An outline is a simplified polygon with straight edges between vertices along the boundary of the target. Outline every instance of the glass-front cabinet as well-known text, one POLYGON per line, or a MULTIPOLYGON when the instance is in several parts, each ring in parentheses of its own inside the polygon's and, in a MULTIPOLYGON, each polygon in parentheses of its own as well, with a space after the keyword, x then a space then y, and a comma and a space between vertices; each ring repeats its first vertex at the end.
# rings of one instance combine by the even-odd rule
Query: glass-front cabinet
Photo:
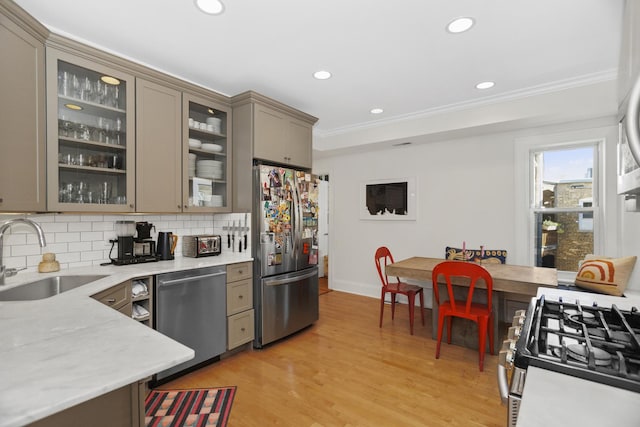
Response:
POLYGON ((134 175, 135 154, 134 121, 135 102, 134 77, 125 73, 50 47, 47 51, 47 118, 48 210, 71 211, 100 211, 129 212, 135 210, 134 175))
POLYGON ((229 212, 231 208, 231 157, 232 153, 230 117, 231 109, 227 106, 210 100, 183 93, 183 169, 185 177, 183 191, 183 202, 188 212, 203 211, 229 212))

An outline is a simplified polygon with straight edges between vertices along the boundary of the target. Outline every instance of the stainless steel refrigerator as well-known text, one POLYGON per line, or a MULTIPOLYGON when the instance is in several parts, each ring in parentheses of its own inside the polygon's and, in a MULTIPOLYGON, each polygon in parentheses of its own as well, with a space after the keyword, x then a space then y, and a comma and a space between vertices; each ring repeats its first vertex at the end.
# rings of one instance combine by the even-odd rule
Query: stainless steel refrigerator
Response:
POLYGON ((318 187, 316 179, 308 172, 257 163, 254 167, 254 204, 252 217, 254 231, 252 244, 254 260, 254 298, 256 326, 254 347, 258 348, 294 333, 314 323, 319 318, 318 301, 318 272, 317 201, 318 187))

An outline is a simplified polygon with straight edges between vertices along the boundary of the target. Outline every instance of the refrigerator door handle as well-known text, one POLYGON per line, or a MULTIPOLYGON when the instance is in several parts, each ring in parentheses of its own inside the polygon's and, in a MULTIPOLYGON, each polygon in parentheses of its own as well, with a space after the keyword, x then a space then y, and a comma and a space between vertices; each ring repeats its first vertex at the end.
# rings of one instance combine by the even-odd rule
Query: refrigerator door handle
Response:
POLYGON ((298 258, 300 255, 298 252, 301 244, 302 238, 302 212, 301 199, 299 189, 299 179, 296 172, 294 170, 294 188, 295 208, 295 212, 294 227, 296 231, 296 237, 294 240, 294 250, 296 254, 296 264, 298 264, 298 258))
POLYGON ((317 274, 315 270, 303 275, 297 275, 293 277, 275 280, 265 280, 265 286, 277 286, 289 284, 295 282, 301 281, 305 279, 310 278, 317 274))

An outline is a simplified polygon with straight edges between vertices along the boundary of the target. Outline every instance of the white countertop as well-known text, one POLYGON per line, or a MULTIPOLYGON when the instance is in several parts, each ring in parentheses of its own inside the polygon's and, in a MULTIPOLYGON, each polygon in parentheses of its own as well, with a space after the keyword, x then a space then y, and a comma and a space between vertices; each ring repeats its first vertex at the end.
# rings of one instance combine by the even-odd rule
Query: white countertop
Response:
POLYGON ((250 254, 230 254, 201 258, 178 258, 173 261, 164 261, 126 266, 99 266, 70 269, 52 273, 23 273, 7 279, 0 291, 49 276, 89 274, 105 274, 107 277, 47 299, 16 302, 0 302, 0 426, 5 427, 24 425, 150 376, 194 357, 193 350, 118 312, 91 298, 93 294, 135 277, 219 265, 250 261, 250 254))

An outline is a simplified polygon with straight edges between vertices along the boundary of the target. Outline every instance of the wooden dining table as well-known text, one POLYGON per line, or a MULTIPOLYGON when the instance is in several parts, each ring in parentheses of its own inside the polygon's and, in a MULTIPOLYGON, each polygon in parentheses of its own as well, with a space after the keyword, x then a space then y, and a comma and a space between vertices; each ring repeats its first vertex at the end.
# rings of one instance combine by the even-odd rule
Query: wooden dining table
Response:
MULTIPOLYGON (((516 309, 526 308, 531 298, 536 296, 538 287, 557 287, 557 270, 553 268, 537 267, 492 263, 480 263, 491 274, 493 281, 492 306, 495 320, 494 325, 494 350, 498 351, 502 340, 500 333, 500 321, 510 323, 516 309)), ((418 257, 413 257, 387 265, 386 275, 428 282, 431 288, 432 280, 432 272, 435 266, 445 260, 440 258, 418 257)), ((456 328, 454 321, 454 330, 451 337, 453 343, 477 349, 477 333, 469 333, 469 324, 456 328)), ((467 280, 460 278, 455 278, 452 282, 456 288, 456 294, 466 298, 466 289, 469 285, 467 280)), ((438 308, 433 297, 432 320, 432 338, 437 339, 438 308)), ((482 281, 476 287, 485 291, 474 292, 474 301, 486 301, 486 286, 482 281)), ((440 295, 446 295, 446 291, 440 291, 440 295)))

